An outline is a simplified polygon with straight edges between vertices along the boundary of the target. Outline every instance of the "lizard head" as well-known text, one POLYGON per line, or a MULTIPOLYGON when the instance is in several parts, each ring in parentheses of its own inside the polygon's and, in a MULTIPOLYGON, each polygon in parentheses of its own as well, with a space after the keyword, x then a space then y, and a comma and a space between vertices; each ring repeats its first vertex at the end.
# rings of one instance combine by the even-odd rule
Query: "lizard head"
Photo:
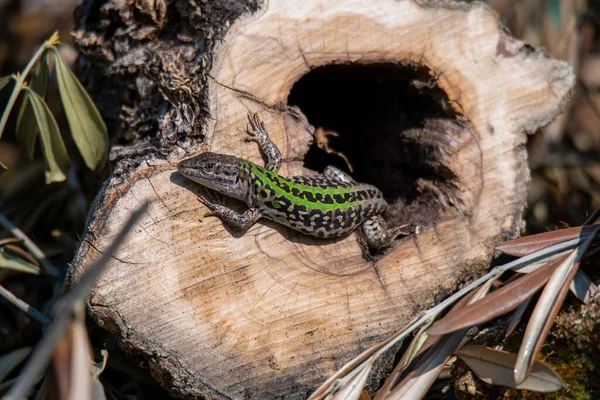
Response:
POLYGON ((210 152, 206 152, 197 156, 181 161, 178 165, 178 170, 183 176, 208 188, 237 199, 243 200, 246 194, 247 189, 239 178, 241 173, 238 158, 228 155, 218 154, 210 152))

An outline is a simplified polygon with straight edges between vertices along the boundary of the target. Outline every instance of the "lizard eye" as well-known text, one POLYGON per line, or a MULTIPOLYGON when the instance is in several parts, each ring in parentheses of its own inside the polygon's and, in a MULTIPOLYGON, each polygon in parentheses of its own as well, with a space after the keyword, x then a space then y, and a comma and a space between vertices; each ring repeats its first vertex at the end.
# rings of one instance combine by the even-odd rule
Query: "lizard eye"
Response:
POLYGON ((206 165, 206 169, 212 170, 214 167, 214 163, 209 163, 206 165))

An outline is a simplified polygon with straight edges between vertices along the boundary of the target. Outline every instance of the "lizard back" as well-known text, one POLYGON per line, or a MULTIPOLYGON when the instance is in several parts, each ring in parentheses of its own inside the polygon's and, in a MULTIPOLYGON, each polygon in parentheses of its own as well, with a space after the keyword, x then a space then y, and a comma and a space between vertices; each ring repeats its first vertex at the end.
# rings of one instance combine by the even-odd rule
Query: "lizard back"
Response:
POLYGON ((375 215, 383 214, 388 208, 380 190, 370 184, 341 182, 322 176, 297 176, 286 178, 244 159, 239 159, 240 168, 247 171, 249 197, 246 201, 249 206, 259 207, 264 217, 307 234, 323 238, 339 237, 351 233, 367 219, 375 215))

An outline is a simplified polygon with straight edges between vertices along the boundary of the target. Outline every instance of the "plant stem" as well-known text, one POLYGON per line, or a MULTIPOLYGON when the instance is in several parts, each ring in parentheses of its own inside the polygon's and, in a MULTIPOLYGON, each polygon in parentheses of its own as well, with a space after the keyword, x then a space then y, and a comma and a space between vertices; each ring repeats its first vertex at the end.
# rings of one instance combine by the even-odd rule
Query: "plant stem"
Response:
POLYGON ((16 102, 19 95, 25 84, 26 79, 31 70, 42 56, 46 50, 54 46, 52 40, 54 40, 54 35, 41 46, 30 60, 21 74, 16 76, 15 81, 15 86, 0 120, 0 137, 1 137, 8 120, 9 115, 16 102))

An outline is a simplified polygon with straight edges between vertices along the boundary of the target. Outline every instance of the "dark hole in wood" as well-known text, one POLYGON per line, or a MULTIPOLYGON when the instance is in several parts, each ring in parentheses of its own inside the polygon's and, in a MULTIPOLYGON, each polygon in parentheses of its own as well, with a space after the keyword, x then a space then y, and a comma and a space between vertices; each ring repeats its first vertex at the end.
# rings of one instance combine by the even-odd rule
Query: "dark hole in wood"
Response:
MULTIPOLYGON (((433 181, 446 181, 452 177, 440 175, 440 169, 428 166, 439 165, 439 160, 432 160, 436 153, 422 144, 428 139, 418 139, 424 135, 403 135, 407 130, 423 128, 426 120, 456 120, 455 116, 448 104, 448 99, 444 92, 436 86, 435 79, 427 68, 408 65, 382 64, 356 65, 331 65, 317 68, 304 76, 293 86, 288 99, 288 104, 298 106, 313 126, 339 132, 339 137, 330 137, 330 148, 345 154, 354 168, 352 175, 359 181, 373 184, 382 190, 390 204, 399 200, 405 205, 410 204, 424 194, 418 190, 417 180, 422 179, 433 181)), ((347 165, 341 156, 326 153, 314 143, 305 159, 305 167, 321 172, 328 165, 333 165, 349 173, 347 165)))

